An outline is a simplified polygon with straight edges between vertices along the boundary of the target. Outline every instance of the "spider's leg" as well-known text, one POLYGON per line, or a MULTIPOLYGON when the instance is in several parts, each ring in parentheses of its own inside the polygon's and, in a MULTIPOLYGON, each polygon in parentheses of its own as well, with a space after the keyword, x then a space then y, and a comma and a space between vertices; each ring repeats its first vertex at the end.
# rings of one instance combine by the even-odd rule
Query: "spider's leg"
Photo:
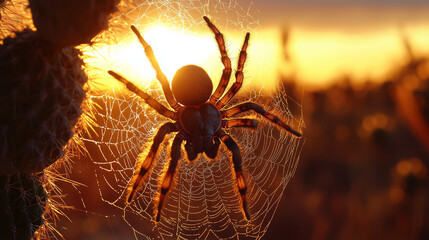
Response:
POLYGON ((181 156, 181 145, 186 136, 187 135, 183 132, 179 132, 175 137, 173 141, 171 152, 171 158, 168 169, 161 186, 161 192, 158 205, 158 210, 156 216, 156 222, 159 222, 160 218, 160 215, 164 198, 170 187, 178 162, 181 156))
POLYGON ((223 128, 238 127, 242 127, 255 128, 258 126, 259 122, 258 120, 254 119, 238 118, 240 119, 234 119, 222 120, 222 124, 221 127, 223 128))
POLYGON ((191 160, 197 159, 195 158, 199 155, 194 151, 193 146, 192 146, 190 141, 186 141, 185 145, 185 149, 187 153, 188 159, 188 160, 193 161, 191 160))
POLYGON ((250 33, 247 33, 239 56, 237 68, 235 75, 236 81, 231 87, 225 95, 217 102, 217 107, 221 108, 227 104, 235 95, 239 90, 241 88, 244 76, 243 73, 244 64, 246 60, 247 56, 246 50, 248 46, 248 42, 250 37, 250 33))
POLYGON ((119 81, 123 83, 124 83, 128 90, 129 90, 136 94, 143 99, 146 103, 160 114, 171 119, 176 120, 177 120, 177 114, 174 112, 168 109, 164 106, 158 102, 146 93, 141 90, 131 82, 126 79, 117 73, 109 69, 108 73, 119 81))
POLYGON ((176 123, 169 122, 162 125, 159 129, 153 140, 153 142, 148 154, 144 160, 141 155, 139 155, 137 164, 135 169, 131 180, 127 187, 126 202, 127 204, 131 204, 134 199, 136 195, 135 195, 139 187, 144 176, 147 172, 152 164, 158 150, 159 146, 162 142, 167 134, 180 130, 180 124, 176 123))
POLYGON ((203 17, 209 27, 215 35, 216 40, 220 51, 221 56, 221 60, 224 66, 224 69, 218 86, 212 95, 210 99, 210 102, 215 103, 217 102, 224 92, 228 84, 232 71, 230 58, 228 56, 225 45, 225 41, 223 35, 211 21, 205 16, 203 17))
POLYGON ((171 107, 175 110, 179 110, 180 106, 175 99, 170 88, 170 85, 165 75, 162 71, 154 54, 153 50, 149 44, 145 41, 140 33, 135 26, 132 25, 131 28, 132 30, 135 34, 144 48, 145 52, 146 55, 155 71, 156 71, 156 76, 160 83, 161 83, 163 91, 167 101, 171 107))
POLYGON ((248 103, 243 103, 235 106, 229 109, 222 111, 221 110, 222 118, 227 118, 235 115, 239 113, 244 112, 251 110, 252 110, 268 119, 270 121, 298 137, 302 137, 302 134, 296 130, 295 130, 290 126, 282 121, 276 116, 272 114, 267 111, 261 106, 255 103, 251 102, 246 102, 248 103))
POLYGON ((215 137, 214 140, 214 142, 209 152, 206 152, 207 157, 212 158, 210 159, 214 159, 217 155, 220 144, 220 141, 218 137, 215 137))
POLYGON ((238 146, 236 142, 227 134, 222 130, 218 130, 220 131, 218 133, 219 137, 229 150, 231 151, 232 155, 233 166, 235 171, 237 184, 239 192, 241 196, 242 203, 242 207, 246 218, 248 220, 250 220, 250 215, 247 209, 247 205, 246 196, 247 186, 243 175, 242 166, 242 159, 240 151, 238 146))

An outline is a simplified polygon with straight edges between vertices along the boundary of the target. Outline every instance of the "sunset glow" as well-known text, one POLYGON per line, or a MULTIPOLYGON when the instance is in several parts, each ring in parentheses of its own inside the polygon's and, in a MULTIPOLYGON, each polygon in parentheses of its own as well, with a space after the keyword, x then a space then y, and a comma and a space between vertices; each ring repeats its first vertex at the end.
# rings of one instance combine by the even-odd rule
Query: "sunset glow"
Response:
MULTIPOLYGON (((172 29, 161 26, 156 26, 148 29, 141 29, 140 31, 144 38, 153 49, 158 62, 162 70, 169 80, 171 81, 177 69, 185 65, 192 64, 203 66, 208 71, 213 68, 209 66, 216 65, 220 70, 222 66, 218 57, 218 49, 215 41, 210 35, 206 34, 200 36, 196 35, 191 35, 172 29), (213 58, 220 62, 212 64, 213 58)), ((111 69, 116 71, 131 81, 135 83, 144 85, 155 79, 156 74, 145 54, 144 49, 135 36, 130 31, 130 35, 119 44, 115 45, 105 46, 98 50, 93 52, 89 51, 88 54, 96 56, 101 54, 102 58, 95 58, 91 63, 98 71, 103 69, 107 70, 111 69)))
MULTIPOLYGON (((376 81, 389 75, 394 67, 406 61, 407 57, 400 34, 400 30, 394 27, 374 30, 350 32, 326 30, 291 29, 288 50, 291 58, 290 62, 285 61, 282 55, 281 36, 280 28, 268 28, 258 29, 251 33, 250 45, 248 49, 248 57, 245 67, 245 81, 243 88, 251 86, 270 90, 276 85, 279 79, 279 72, 292 75, 301 80, 300 84, 307 88, 319 88, 347 76, 361 82, 369 80, 376 81)), ((208 29, 199 33, 187 32, 158 25, 147 29, 140 29, 143 36, 153 49, 161 68, 171 82, 176 70, 185 65, 192 64, 202 66, 208 73, 215 85, 218 83, 223 67, 221 63, 219 50, 213 35, 208 29)), ((146 85, 155 79, 155 73, 145 55, 142 47, 135 36, 131 33, 119 44, 104 47, 88 54, 95 56, 91 65, 95 66, 98 71, 113 69, 135 83, 146 85)), ((413 46, 419 53, 429 53, 429 46, 425 45, 429 40, 429 35, 426 31, 427 25, 422 24, 407 27, 406 31, 413 46)), ((228 51, 234 71, 237 58, 243 39, 244 32, 224 32, 228 51)))

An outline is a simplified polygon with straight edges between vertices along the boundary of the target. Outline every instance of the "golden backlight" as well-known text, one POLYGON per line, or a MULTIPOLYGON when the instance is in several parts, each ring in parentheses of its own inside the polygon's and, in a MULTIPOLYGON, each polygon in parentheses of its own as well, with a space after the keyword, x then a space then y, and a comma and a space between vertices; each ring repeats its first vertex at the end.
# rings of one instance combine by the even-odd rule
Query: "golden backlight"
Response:
MULTIPOLYGON (((170 81, 178 69, 185 65, 191 64, 203 66, 212 78, 219 76, 221 74, 215 72, 216 68, 221 72, 223 67, 220 61, 217 45, 213 37, 207 32, 200 34, 192 34, 160 26, 156 26, 146 29, 139 29, 144 38, 153 49, 155 55, 162 70, 170 81)), ((145 54, 144 49, 134 34, 130 31, 129 36, 125 36, 123 41, 117 44, 108 46, 104 46, 96 50, 87 51, 86 53, 91 56, 88 60, 95 70, 92 74, 101 74, 102 76, 111 79, 103 85, 106 87, 117 81, 102 72, 111 69, 119 73, 128 79, 141 87, 148 86, 152 81, 156 79, 156 74, 145 54)), ((217 82, 215 78, 213 81, 217 82)))
MULTIPOLYGON (((383 79, 397 66, 407 61, 407 55, 397 28, 392 27, 364 32, 345 32, 329 30, 318 30, 292 29, 288 49, 291 58, 290 62, 285 61, 281 44, 281 33, 279 28, 265 28, 257 29, 251 33, 248 55, 244 71, 245 77, 243 87, 260 88, 269 91, 273 89, 279 81, 280 74, 288 75, 299 80, 299 84, 308 89, 323 87, 345 76, 349 76, 356 81, 376 80, 383 79)), ((194 32, 169 28, 158 25, 144 29, 139 29, 145 39, 152 47, 161 68, 170 81, 177 69, 185 65, 194 64, 203 67, 208 73, 216 87, 219 81, 223 66, 220 60, 220 55, 217 44, 212 33, 207 29, 202 28, 199 32, 194 32)), ((114 70, 144 89, 155 81, 155 73, 145 55, 142 47, 133 33, 131 31, 117 44, 98 48, 85 53, 91 56, 88 60, 95 69, 90 75, 102 76, 105 87, 110 88, 117 82, 106 74, 107 70, 114 70)), ((429 51, 429 47, 426 43, 429 38, 425 26, 411 26, 406 29, 411 42, 417 52, 424 53, 429 51)), ((226 40, 228 52, 235 70, 239 52, 245 33, 225 30, 221 28, 226 40)), ((234 80, 234 75, 232 75, 230 85, 234 80)))
MULTIPOLYGON (((156 26, 146 29, 139 29, 144 38, 152 48, 162 70, 170 81, 178 69, 185 65, 192 64, 203 67, 208 73, 216 87, 219 81, 224 67, 221 62, 219 49, 213 34, 209 29, 205 29, 201 32, 194 33, 187 31, 173 29, 162 26, 156 26)), ((111 88, 117 81, 105 73, 109 70, 114 70, 139 86, 143 89, 155 80, 156 75, 147 58, 141 45, 131 30, 118 44, 89 49, 85 52, 89 57, 86 61, 93 67, 90 75, 103 78, 103 88, 111 88)), ((273 85, 278 75, 277 63, 279 59, 278 54, 281 50, 276 42, 272 41, 273 35, 267 36, 259 34, 251 34, 251 46, 248 50, 248 57, 245 67, 245 81, 243 88, 256 85, 262 88, 273 85)), ((224 32, 229 57, 231 58, 233 70, 235 70, 239 53, 245 33, 224 32)), ((233 73, 230 84, 235 80, 233 73)))
MULTIPOLYGON (((155 55, 163 71, 170 80, 172 79, 176 70, 185 65, 193 64, 198 65, 208 62, 211 55, 215 54, 217 49, 213 47, 213 41, 209 36, 203 35, 202 36, 192 35, 159 26, 158 26, 142 31, 143 36, 152 47, 154 49, 155 55)), ((145 66, 145 70, 149 67, 147 59, 143 54, 143 49, 136 39, 127 51, 136 53, 132 59, 141 62, 142 62, 141 56, 144 58, 145 66)))

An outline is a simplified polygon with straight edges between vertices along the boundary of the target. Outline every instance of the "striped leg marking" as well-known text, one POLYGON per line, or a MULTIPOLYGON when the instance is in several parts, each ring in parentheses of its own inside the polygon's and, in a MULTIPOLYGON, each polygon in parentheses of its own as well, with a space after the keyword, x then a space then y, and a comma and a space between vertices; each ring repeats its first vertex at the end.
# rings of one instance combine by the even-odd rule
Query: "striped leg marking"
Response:
MULTIPOLYGON (((128 185, 127 189, 126 200, 126 204, 131 204, 135 198, 137 192, 142 182, 143 178, 148 171, 156 155, 157 151, 165 136, 171 132, 178 131, 180 126, 176 123, 168 122, 161 126, 154 138, 152 145, 145 159, 139 164, 137 164, 132 179, 128 185)), ((142 161, 139 158, 138 162, 142 161)))
POLYGON ((149 95, 141 90, 131 82, 126 79, 117 73, 109 69, 108 73, 116 79, 124 84, 125 84, 126 88, 140 97, 151 107, 155 110, 160 114, 171 119, 176 120, 177 116, 176 113, 168 109, 164 106, 158 102, 149 95))
POLYGON ((229 57, 228 56, 225 45, 225 41, 223 35, 211 21, 205 16, 203 18, 206 22, 208 26, 212 31, 215 35, 216 40, 218 45, 221 56, 221 60, 224 66, 224 69, 222 74, 221 79, 217 88, 212 95, 210 99, 210 102, 215 103, 217 102, 224 92, 229 82, 230 77, 232 72, 231 61, 229 57))
POLYGON ((236 73, 235 72, 236 81, 231 87, 227 93, 222 97, 222 99, 217 102, 217 107, 221 108, 227 104, 235 95, 238 92, 242 85, 244 77, 243 72, 244 64, 246 60, 247 56, 246 50, 247 50, 249 38, 250 38, 250 33, 247 33, 240 53, 236 73))
POLYGON ((145 53, 155 71, 156 71, 156 76, 160 83, 161 83, 163 91, 167 101, 172 108, 176 111, 180 109, 180 106, 175 99, 170 88, 170 85, 165 75, 162 71, 154 54, 153 50, 150 45, 146 42, 136 27, 132 25, 131 28, 139 40, 143 47, 145 51, 145 53))
POLYGON ((282 121, 276 116, 272 114, 267 111, 261 106, 255 103, 249 102, 241 104, 240 104, 228 109, 221 112, 222 116, 222 118, 226 118, 231 117, 239 113, 244 112, 251 110, 252 110, 266 118, 275 124, 289 132, 298 137, 302 137, 302 134, 296 130, 295 130, 290 126, 282 121))
POLYGON ((222 124, 221 127, 223 128, 240 127, 255 128, 258 126, 259 122, 259 121, 255 119, 251 119, 239 118, 241 119, 236 119, 222 120, 222 124))
POLYGON ((232 159, 235 172, 236 176, 236 180, 239 191, 241 198, 242 208, 244 212, 244 214, 247 220, 250 220, 250 215, 247 209, 247 203, 246 196, 247 186, 243 175, 242 168, 242 159, 240 151, 238 146, 236 142, 227 134, 222 130, 219 131, 221 131, 219 135, 219 136, 226 146, 232 153, 232 159))
POLYGON ((184 132, 179 132, 175 137, 173 141, 171 153, 171 158, 168 169, 161 186, 161 192, 158 205, 158 209, 156 215, 156 222, 159 222, 163 203, 165 196, 169 189, 171 185, 176 168, 179 160, 181 156, 181 145, 185 138, 185 136, 184 132))

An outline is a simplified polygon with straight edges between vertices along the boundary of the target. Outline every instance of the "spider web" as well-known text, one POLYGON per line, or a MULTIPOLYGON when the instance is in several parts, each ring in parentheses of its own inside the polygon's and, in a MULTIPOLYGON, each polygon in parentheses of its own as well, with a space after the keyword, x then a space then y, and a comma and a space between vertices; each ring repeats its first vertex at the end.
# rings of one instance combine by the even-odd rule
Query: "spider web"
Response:
MULTIPOLYGON (((213 161, 202 154, 192 162, 187 161, 183 150, 171 187, 165 198, 159 224, 154 222, 154 215, 158 200, 161 182, 166 171, 173 134, 169 134, 160 146, 158 156, 144 179, 144 184, 131 206, 125 203, 126 188, 133 174, 137 158, 145 155, 160 124, 169 121, 152 110, 140 99, 119 84, 113 84, 108 91, 100 90, 90 92, 89 101, 98 106, 98 110, 88 115, 95 124, 90 131, 79 133, 86 149, 86 156, 91 160, 87 164, 91 172, 83 172, 75 180, 89 187, 95 178, 100 199, 114 210, 103 212, 89 206, 94 202, 93 197, 88 197, 79 190, 84 211, 102 215, 109 219, 121 219, 132 229, 135 239, 259 239, 263 236, 272 220, 287 183, 294 173, 297 166, 302 141, 279 129, 258 116, 251 115, 262 122, 255 131, 245 129, 232 129, 228 132, 239 144, 242 154, 244 175, 248 185, 248 207, 252 220, 245 221, 229 152, 222 143, 217 156, 213 161), (88 173, 94 176, 89 178, 88 173)), ((119 29, 118 23, 125 22, 146 26, 159 23, 181 26, 185 30, 192 29, 200 24, 202 15, 209 15, 216 19, 217 24, 224 32, 227 26, 245 31, 254 27, 257 22, 250 17, 248 9, 243 9, 234 1, 213 1, 203 0, 181 1, 130 1, 133 7, 124 8, 115 19, 111 32, 119 29)), ((251 101, 259 103, 298 129, 303 127, 302 116, 295 118, 288 109, 288 98, 284 89, 279 88, 267 96, 261 91, 241 91, 228 106, 245 101, 251 101)), ((156 79, 145 85, 138 86, 167 107, 167 105, 156 79)), ((115 39, 115 44, 121 44, 121 39, 115 39)), ((296 104, 300 110, 302 105, 296 104)))
MULTIPOLYGON (((122 217, 135 233, 137 239, 237 239, 258 239, 263 236, 271 221, 284 190, 289 180, 293 175, 297 166, 301 144, 301 140, 290 135, 257 116, 261 123, 257 130, 232 129, 229 133, 238 143, 242 151, 244 174, 248 184, 248 197, 249 211, 252 218, 249 222, 244 219, 229 152, 224 145, 220 147, 217 158, 210 160, 202 154, 192 163, 187 160, 183 151, 171 188, 165 199, 161 215, 161 220, 157 225, 153 220, 161 182, 165 174, 169 159, 169 150, 174 134, 168 135, 161 146, 158 157, 145 178, 144 185, 133 203, 128 206, 125 202, 126 188, 133 172, 139 154, 145 155, 145 151, 151 144, 151 140, 161 123, 168 121, 147 107, 142 100, 131 93, 116 90, 90 98, 101 106, 94 120, 100 125, 95 127, 98 137, 84 137, 85 145, 95 167, 94 170, 101 199, 111 205, 123 211, 122 217)), ((287 96, 282 91, 265 98, 261 92, 247 93, 247 100, 257 101, 265 106, 269 106, 285 119, 292 119, 302 127, 303 121, 293 118, 287 107, 287 96), (260 102, 265 99, 265 103, 260 102)), ((151 94, 160 100, 160 90, 152 90, 151 94)))
POLYGON ((202 16, 209 15, 212 17, 216 17, 216 20, 221 21, 227 26, 231 25, 244 30, 248 30, 253 28, 259 24, 253 17, 254 13, 253 14, 252 2, 247 8, 243 8, 234 0, 182 0, 178 1, 172 0, 152 0, 148 1, 138 0, 127 0, 127 2, 132 4, 124 4, 127 6, 120 12, 125 12, 124 14, 120 14, 118 18, 124 19, 129 22, 143 24, 147 26, 154 25, 161 23, 164 25, 170 24, 176 27, 181 25, 185 30, 194 27, 199 27, 198 23, 200 22, 202 16))

